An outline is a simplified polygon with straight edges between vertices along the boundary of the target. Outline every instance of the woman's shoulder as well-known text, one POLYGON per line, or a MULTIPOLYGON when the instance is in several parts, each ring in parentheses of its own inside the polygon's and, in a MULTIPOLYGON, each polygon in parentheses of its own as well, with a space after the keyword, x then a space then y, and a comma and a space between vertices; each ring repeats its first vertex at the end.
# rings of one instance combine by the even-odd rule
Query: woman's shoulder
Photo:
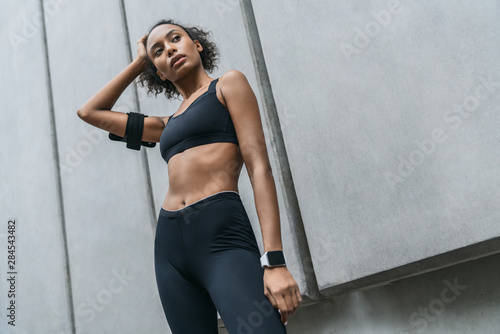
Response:
POLYGON ((244 73, 237 70, 231 69, 233 70, 229 70, 220 77, 219 76, 218 85, 223 93, 226 93, 226 96, 230 94, 233 95, 239 95, 243 93, 247 93, 251 88, 249 83, 244 73))
POLYGON ((226 71, 219 79, 219 82, 223 85, 232 85, 240 83, 247 81, 245 74, 237 70, 233 69, 226 71))
POLYGON ((233 69, 228 71, 222 75, 219 79, 219 84, 217 84, 217 87, 220 92, 220 97, 221 103, 225 106, 227 106, 228 101, 242 101, 246 100, 254 95, 254 93, 245 75, 241 72, 233 69))

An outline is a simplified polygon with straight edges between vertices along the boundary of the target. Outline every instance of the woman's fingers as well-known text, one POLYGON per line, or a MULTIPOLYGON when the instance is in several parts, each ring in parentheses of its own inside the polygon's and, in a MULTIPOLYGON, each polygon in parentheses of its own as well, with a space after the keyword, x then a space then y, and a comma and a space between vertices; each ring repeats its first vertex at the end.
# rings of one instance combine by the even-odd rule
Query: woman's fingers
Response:
POLYGON ((283 319, 283 315, 282 315, 280 310, 275 298, 275 297, 270 290, 266 288, 264 293, 267 298, 268 298, 270 302, 273 307, 274 308, 279 310, 277 311, 280 311, 281 317, 281 319, 283 319))
POLYGON ((300 301, 297 294, 297 289, 294 288, 296 287, 292 287, 289 291, 289 298, 290 302, 293 307, 292 313, 291 314, 295 313, 295 312, 298 308, 300 304, 300 301))
POLYGON ((282 323, 286 324, 289 317, 299 308, 302 298, 296 282, 286 268, 281 267, 274 269, 266 269, 264 277, 265 293, 272 305, 280 311, 282 323))
POLYGON ((282 295, 274 297, 276 299, 281 315, 281 319, 282 323, 286 325, 287 322, 289 317, 292 310, 290 306, 291 304, 290 305, 291 300, 286 300, 290 298, 287 298, 282 295))
POLYGON ((290 296, 286 297, 281 293, 283 292, 278 292, 273 294, 270 290, 267 290, 266 296, 267 296, 271 303, 274 308, 278 309, 279 312, 281 316, 281 322, 285 324, 286 324, 290 315, 293 310, 291 306, 293 302, 290 296))
POLYGON ((144 36, 140 38, 137 42, 137 56, 143 58, 147 58, 146 47, 146 40, 148 36, 148 34, 145 34, 144 36))
POLYGON ((292 299, 294 304, 294 310, 292 313, 292 315, 296 313, 296 311, 300 305, 302 301, 302 296, 298 288, 299 287, 297 287, 292 294, 292 299))
POLYGON ((292 278, 287 288, 282 291, 281 294, 288 308, 288 316, 286 320, 284 321, 286 322, 289 316, 293 315, 295 312, 299 307, 302 300, 302 297, 298 288, 298 286, 296 282, 292 278))

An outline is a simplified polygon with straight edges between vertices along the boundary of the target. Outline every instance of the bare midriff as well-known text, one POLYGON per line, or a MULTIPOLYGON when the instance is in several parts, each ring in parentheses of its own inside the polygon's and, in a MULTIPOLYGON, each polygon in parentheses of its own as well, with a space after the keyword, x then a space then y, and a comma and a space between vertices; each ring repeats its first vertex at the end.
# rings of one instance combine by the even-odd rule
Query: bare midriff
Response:
POLYGON ((213 194, 224 191, 233 191, 239 193, 238 188, 238 183, 239 177, 243 163, 243 159, 238 145, 232 143, 220 142, 192 147, 169 158, 168 166, 169 187, 164 201, 162 207, 167 210, 175 211, 213 194))

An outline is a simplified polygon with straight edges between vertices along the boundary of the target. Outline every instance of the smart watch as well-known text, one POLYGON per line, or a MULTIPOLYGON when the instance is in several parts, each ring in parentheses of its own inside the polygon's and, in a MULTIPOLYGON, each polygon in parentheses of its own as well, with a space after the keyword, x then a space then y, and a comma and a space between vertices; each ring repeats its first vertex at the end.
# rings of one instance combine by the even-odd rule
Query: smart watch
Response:
POLYGON ((263 254, 260 259, 262 268, 265 268, 281 266, 286 266, 286 260, 283 251, 279 250, 275 251, 268 251, 263 254))

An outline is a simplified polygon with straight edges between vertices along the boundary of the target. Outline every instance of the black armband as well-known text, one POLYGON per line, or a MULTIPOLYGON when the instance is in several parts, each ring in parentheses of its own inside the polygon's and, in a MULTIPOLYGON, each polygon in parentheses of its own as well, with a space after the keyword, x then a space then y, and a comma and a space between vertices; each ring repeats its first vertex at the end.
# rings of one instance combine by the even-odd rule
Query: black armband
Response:
POLYGON ((134 112, 130 112, 126 114, 129 116, 126 127, 125 136, 121 137, 112 133, 109 133, 109 139, 116 141, 122 141, 127 142, 126 148, 137 150, 140 150, 141 146, 152 147, 156 146, 156 142, 147 142, 141 141, 144 127, 144 118, 149 116, 139 113, 134 112))

